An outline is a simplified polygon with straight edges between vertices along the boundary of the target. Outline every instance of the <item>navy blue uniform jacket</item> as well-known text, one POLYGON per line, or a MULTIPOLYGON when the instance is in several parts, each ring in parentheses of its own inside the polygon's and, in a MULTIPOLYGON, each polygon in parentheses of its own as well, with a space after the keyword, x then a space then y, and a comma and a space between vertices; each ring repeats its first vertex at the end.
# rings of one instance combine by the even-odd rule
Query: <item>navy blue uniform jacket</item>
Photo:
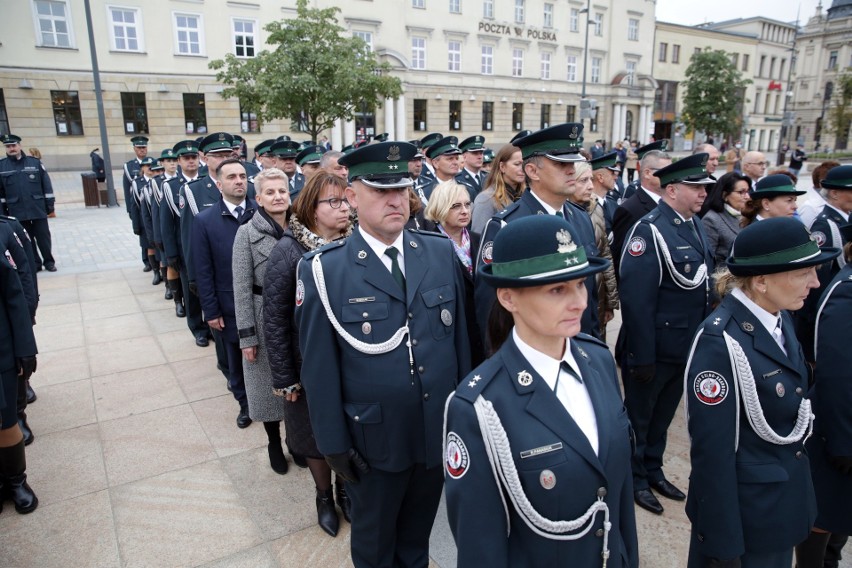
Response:
POLYGON ((442 235, 405 230, 403 237, 406 290, 405 297, 390 272, 365 241, 357 229, 350 238, 323 246, 321 259, 332 312, 345 330, 359 340, 373 345, 387 340, 408 321, 410 335, 395 349, 385 354, 368 355, 351 347, 332 326, 319 299, 311 267, 316 251, 307 254, 299 263, 295 315, 302 357, 301 380, 306 389, 312 425, 318 448, 325 455, 343 453, 354 447, 373 468, 391 472, 401 471, 420 463, 433 468, 441 464, 443 402, 470 368, 469 347, 464 314, 464 285, 450 240, 442 235), (413 367, 409 364, 408 338, 412 343, 413 367))
POLYGON ((700 555, 727 560, 741 556, 746 551, 756 554, 791 549, 806 538, 815 518, 816 508, 808 458, 804 451, 804 440, 786 445, 778 445, 762 440, 753 430, 743 409, 742 392, 736 393, 731 361, 723 335, 723 331, 740 344, 753 373, 758 397, 768 424, 779 436, 788 436, 792 431, 803 396, 807 396, 808 375, 803 355, 794 333, 790 316, 782 311, 786 355, 751 311, 731 295, 727 295, 719 306, 702 324, 693 347, 685 377, 685 392, 691 448, 691 473, 686 511, 696 533, 700 555), (701 390, 702 381, 707 381, 716 388, 701 390))
POLYGON ((232 263, 234 240, 240 225, 248 221, 256 210, 256 204, 250 199, 246 199, 245 209, 239 222, 229 211, 224 201, 220 200, 216 206, 207 208, 196 216, 192 235, 193 259, 195 270, 195 279, 205 321, 223 317, 225 325, 223 335, 226 340, 232 342, 238 341, 234 299, 232 263))
MULTIPOLYGON (((0 253, 0 343, 3 347, 0 351, 0 372, 6 372, 14 370, 17 365, 16 359, 20 357, 37 355, 35 339, 32 328, 32 322, 23 289, 19 278, 15 269, 4 254, 0 253)), ((15 401, 0 401, 0 405, 14 404, 15 401)), ((0 398, 2 398, 2 389, 0 389, 0 398)))
POLYGON ((47 218, 49 214, 53 212, 55 199, 51 181, 40 160, 30 156, 23 155, 18 160, 8 157, 0 160, 0 211, 23 221, 47 218))
POLYGON ((458 436, 468 452, 467 470, 444 473, 449 522, 458 547, 458 567, 549 567, 562 566, 590 567, 601 565, 603 512, 598 513, 589 532, 578 541, 549 540, 532 532, 515 510, 502 485, 498 486, 488 458, 473 403, 480 396, 491 402, 505 430, 523 490, 535 510, 552 522, 578 519, 602 494, 609 508, 612 529, 609 535, 610 567, 637 567, 639 562, 630 460, 631 448, 628 418, 621 399, 614 361, 605 344, 584 334, 571 339, 571 349, 591 398, 598 426, 599 450, 597 455, 582 432, 549 386, 520 353, 511 335, 496 354, 468 375, 448 402, 446 427, 447 437, 458 436), (540 478, 547 469, 556 480, 552 489, 544 489, 540 478), (528 386, 522 386, 517 378, 525 370, 534 377, 528 386), (509 511, 509 526, 501 497, 505 497, 509 511))

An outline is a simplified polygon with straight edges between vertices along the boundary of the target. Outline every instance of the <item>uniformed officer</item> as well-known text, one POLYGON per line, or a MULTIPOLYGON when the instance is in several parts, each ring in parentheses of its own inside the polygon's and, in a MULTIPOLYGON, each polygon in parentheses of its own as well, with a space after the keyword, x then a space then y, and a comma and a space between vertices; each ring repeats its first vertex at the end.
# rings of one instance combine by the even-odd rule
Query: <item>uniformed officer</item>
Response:
POLYGON ((480 135, 476 135, 467 138, 459 144, 464 164, 461 170, 455 177, 456 181, 466 187, 470 195, 471 203, 475 198, 483 189, 485 178, 482 168, 484 156, 484 148, 485 138, 480 135))
POLYGON ((232 268, 233 244, 239 226, 248 221, 256 210, 256 204, 247 194, 248 181, 242 162, 236 158, 229 158, 211 167, 211 174, 215 168, 215 182, 223 198, 199 213, 192 228, 193 261, 197 288, 205 320, 216 336, 220 336, 227 360, 228 388, 241 407, 236 421, 239 428, 245 428, 250 425, 242 364, 242 354, 239 343, 235 311, 232 268))
MULTIPOLYGON (((418 195, 425 206, 435 186, 442 182, 453 180, 459 171, 459 157, 462 153, 458 146, 458 139, 454 135, 440 139, 426 149, 426 154, 430 161, 433 169, 434 179, 424 179, 418 186, 418 195)), ((423 173, 420 178, 424 178, 423 173)))
MULTIPOLYGON (((592 223, 587 213, 565 201, 573 191, 573 178, 576 162, 586 161, 581 154, 583 125, 578 123, 566 123, 547 128, 514 141, 513 145, 521 149, 524 162, 524 170, 529 187, 516 202, 492 217, 485 227, 477 259, 477 266, 491 262, 493 241, 502 227, 518 219, 531 215, 557 215, 566 219, 571 226, 572 240, 586 248, 587 256, 596 256, 597 248, 592 223)), ((488 329, 489 317, 496 298, 494 288, 478 278, 475 282, 475 301, 478 324, 483 332, 488 329)), ((588 307, 583 315, 582 331, 591 335, 598 335, 597 294, 594 275, 588 277, 587 288, 589 295, 588 307)))
POLYGON ((161 283, 161 278, 153 244, 150 239, 148 230, 146 230, 145 215, 149 210, 147 196, 150 180, 154 177, 151 168, 157 161, 152 157, 146 157, 140 162, 138 176, 131 182, 129 212, 132 224, 133 231, 139 238, 139 245, 143 254, 148 258, 148 267, 156 268, 152 281, 152 286, 161 283))
POLYGON ((618 203, 611 193, 616 186, 615 181, 620 175, 620 170, 616 162, 617 158, 617 152, 610 152, 590 161, 592 168, 592 180, 594 187, 594 198, 598 207, 600 207, 605 221, 606 233, 611 241, 613 219, 618 203))
POLYGON ((275 167, 282 170, 288 177, 290 190, 291 203, 293 203, 299 192, 303 189, 306 177, 297 171, 296 157, 299 152, 299 143, 290 140, 288 136, 286 140, 280 140, 274 143, 271 147, 271 152, 275 158, 275 167))
POLYGON ((37 352, 31 317, 26 298, 11 253, 5 250, 0 256, 0 343, 3 347, 0 351, 0 477, 3 481, 3 499, 11 498, 18 513, 25 514, 34 511, 38 504, 38 499, 27 482, 26 470, 25 443, 19 425, 17 407, 18 390, 21 380, 25 383, 36 370, 37 364, 36 356, 37 352))
POLYGON ((794 546, 805 539, 816 517, 816 506, 808 457, 803 446, 811 431, 813 412, 807 396, 809 372, 787 311, 799 308, 808 291, 818 285, 814 266, 837 257, 838 249, 821 251, 801 222, 787 217, 770 219, 748 226, 736 236, 726 269, 718 275, 717 288, 723 298, 720 306, 700 325, 689 354, 689 364, 684 376, 691 468, 687 514, 692 523, 688 568, 739 566, 746 568, 790 568, 794 546))
POLYGON ((674 416, 683 391, 683 375, 690 340, 701 321, 709 314, 711 298, 711 275, 714 269, 712 252, 707 248, 707 238, 697 217, 706 196, 705 185, 715 182, 706 172, 707 154, 696 154, 680 160, 655 172, 663 188, 663 195, 656 209, 642 217, 629 234, 621 256, 619 287, 623 322, 622 374, 625 394, 625 405, 636 435, 636 449, 633 459, 633 477, 636 504, 654 513, 662 515, 663 507, 652 492, 651 487, 669 499, 684 500, 686 496, 665 477, 662 468, 668 428, 674 416))
POLYGON ((484 148, 483 155, 483 164, 481 170, 480 170, 483 175, 483 182, 490 172, 491 166, 493 162, 495 157, 495 153, 492 149, 488 148, 484 148))
MULTIPOLYGON (((667 139, 662 139, 642 146, 636 149, 637 159, 641 161, 647 153, 654 151, 662 152, 666 152, 667 148, 667 139)), ((640 176, 628 185, 624 190, 623 195, 618 195, 614 196, 619 203, 621 203, 628 199, 642 187, 642 176, 640 173, 640 176)), ((640 167, 644 170, 643 166, 640 167)))
POLYGON ((438 141, 444 138, 443 134, 436 132, 429 134, 420 140, 420 150, 423 157, 423 168, 419 179, 415 180, 417 186, 423 186, 431 183, 434 181, 435 175, 434 168, 430 159, 427 154, 428 149, 438 141))
POLYGON ((254 147, 255 165, 259 167, 261 170, 275 167, 275 158, 272 154, 271 149, 272 145, 277 141, 273 139, 269 139, 263 141, 254 147))
POLYGON ((497 289, 500 309, 515 323, 498 352, 468 375, 447 402, 445 427, 445 475, 448 516, 458 549, 458 567, 502 567, 605 566, 610 556, 615 566, 636 567, 639 562, 630 465, 631 448, 629 423, 621 400, 616 367, 606 344, 579 332, 581 316, 588 301, 584 281, 611 264, 600 257, 587 257, 585 248, 573 241, 569 224, 559 216, 527 217, 510 224, 494 239, 492 264, 482 265, 478 276, 497 289))
POLYGON ((6 134, 1 137, 6 150, 6 158, 0 160, 0 212, 16 218, 27 231, 34 243, 33 255, 37 263, 36 269, 40 270, 43 263, 45 271, 56 272, 56 267, 51 248, 51 238, 47 217, 54 212, 55 197, 50 177, 40 161, 34 157, 25 155, 20 144, 21 138, 13 134, 6 134))
POLYGON ((429 563, 428 544, 443 485, 441 462, 441 433, 444 400, 469 370, 469 346, 464 319, 464 283, 450 241, 441 235, 402 230, 409 217, 408 188, 413 184, 406 166, 417 150, 412 144, 393 141, 365 146, 340 159, 349 169, 351 187, 346 190, 346 198, 359 213, 359 224, 352 236, 307 254, 298 266, 295 314, 302 356, 301 381, 306 390, 312 426, 318 447, 332 468, 347 481, 346 490, 352 501, 351 555, 355 567, 402 566, 425 566, 429 563))
POLYGON ((309 145, 301 150, 296 156, 296 162, 302 171, 306 183, 314 173, 320 170, 320 162, 323 155, 326 151, 324 147, 320 145, 309 145))
POLYGON ((233 138, 232 142, 233 156, 239 159, 245 168, 248 182, 252 185, 254 177, 262 170, 257 165, 252 162, 246 161, 246 152, 247 152, 244 139, 238 135, 232 135, 233 138))
POLYGON ((174 300, 174 289, 168 285, 169 280, 178 278, 178 273, 173 269, 169 270, 164 249, 162 230, 161 215, 160 211, 161 207, 169 207, 165 199, 165 192, 168 191, 167 184, 178 176, 178 157, 173 147, 162 150, 158 163, 162 168, 161 173, 153 178, 151 185, 152 200, 151 211, 154 241, 154 245, 158 252, 162 279, 166 282, 165 291, 165 300, 174 300))
MULTIPOLYGON (((138 178, 142 160, 147 156, 148 137, 143 136, 135 136, 130 139, 136 158, 127 161, 124 165, 124 174, 122 178, 126 211, 130 216, 131 200, 131 191, 133 180, 138 178)), ((146 272, 152 270, 146 251, 142 251, 143 270, 146 272)))
MULTIPOLYGON (((152 177, 145 188, 146 206, 143 210, 143 220, 150 245, 153 249, 156 262, 154 270, 154 283, 159 284, 166 280, 166 266, 159 235, 159 217, 158 204, 162 198, 160 193, 158 198, 159 189, 158 180, 165 176, 165 165, 155 158, 151 168, 152 177)), ((167 295, 170 290, 166 287, 167 295)))

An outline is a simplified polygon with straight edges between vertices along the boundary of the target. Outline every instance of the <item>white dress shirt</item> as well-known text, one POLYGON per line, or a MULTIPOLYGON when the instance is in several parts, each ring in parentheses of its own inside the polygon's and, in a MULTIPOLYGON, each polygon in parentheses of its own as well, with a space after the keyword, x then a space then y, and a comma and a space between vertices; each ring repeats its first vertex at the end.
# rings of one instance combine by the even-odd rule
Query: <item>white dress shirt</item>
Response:
POLYGON ((374 237, 370 235, 359 226, 358 230, 370 248, 376 255, 390 272, 392 267, 392 259, 384 253, 390 247, 395 248, 398 252, 398 263, 403 276, 405 276, 404 247, 403 246, 403 232, 399 234, 394 242, 390 245, 385 244, 374 237))
POLYGON ((734 288, 731 294, 738 300, 752 313, 769 333, 784 353, 787 356, 787 351, 785 347, 785 342, 781 326, 782 321, 780 315, 775 315, 765 310, 748 297, 740 288, 734 288))

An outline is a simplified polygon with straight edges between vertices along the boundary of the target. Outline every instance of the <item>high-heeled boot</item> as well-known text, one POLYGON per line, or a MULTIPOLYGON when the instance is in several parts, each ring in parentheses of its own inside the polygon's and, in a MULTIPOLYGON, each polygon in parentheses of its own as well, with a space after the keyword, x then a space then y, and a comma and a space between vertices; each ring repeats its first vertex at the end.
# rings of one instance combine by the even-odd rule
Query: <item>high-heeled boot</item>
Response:
POLYGON ((38 505, 38 499, 26 481, 26 464, 24 442, 22 441, 11 447, 0 448, 0 474, 4 479, 4 491, 14 502, 16 511, 21 514, 26 514, 35 510, 38 505))
POLYGON ((318 520, 318 525, 328 534, 333 537, 337 535, 339 528, 339 521, 335 507, 334 501, 334 497, 332 489, 321 491, 317 489, 316 494, 316 501, 318 520))
POLYGON ((181 280, 179 279, 173 279, 167 280, 167 285, 173 292, 173 297, 175 305, 175 316, 179 318, 186 317, 181 280))
POLYGON ((161 277, 165 282, 167 284, 163 287, 165 288, 164 297, 165 300, 174 300, 174 292, 171 286, 169 286, 169 281, 167 277, 167 267, 163 266, 161 269, 161 277))
POLYGON ((163 280, 159 268, 159 263, 157 260, 155 255, 148 255, 149 264, 151 265, 153 274, 152 285, 159 285, 163 280))
POLYGON ((335 487, 337 504, 340 508, 344 518, 347 522, 351 523, 351 501, 346 492, 343 480, 336 476, 335 479, 335 487))
POLYGON ((795 547, 796 564, 797 568, 823 568, 826 549, 831 534, 812 531, 804 541, 795 547))

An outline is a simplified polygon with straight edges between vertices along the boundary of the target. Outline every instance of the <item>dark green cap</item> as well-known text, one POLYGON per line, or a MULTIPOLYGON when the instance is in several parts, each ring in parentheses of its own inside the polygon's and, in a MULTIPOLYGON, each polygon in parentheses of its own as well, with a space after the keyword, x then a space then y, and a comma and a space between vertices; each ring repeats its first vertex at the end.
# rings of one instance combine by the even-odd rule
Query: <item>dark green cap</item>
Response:
POLYGON ((448 136, 437 141, 426 150, 426 154, 428 158, 433 159, 441 155, 458 155, 462 153, 458 146, 458 139, 454 136, 448 136))
POLYGON ((254 151, 255 155, 260 156, 271 152, 271 147, 275 144, 276 140, 272 139, 268 139, 263 141, 256 146, 255 145, 254 151))
POLYGON ((9 145, 16 144, 20 143, 22 139, 18 136, 13 134, 5 134, 0 137, 4 145, 9 145))
POLYGON ((839 256, 841 249, 825 247, 821 249, 814 238, 800 221, 791 217, 774 217, 751 224, 742 230, 735 239, 726 263, 731 273, 736 276, 752 276, 785 272, 822 264, 839 256))
POLYGON ((759 181, 755 183, 750 192, 750 197, 754 199, 773 198, 786 195, 803 195, 807 191, 798 191, 792 180, 789 176, 782 174, 773 174, 760 179, 759 181))
POLYGON ((344 147, 343 147, 341 151, 345 154, 347 154, 354 150, 354 145, 351 144, 344 147))
POLYGON ((148 147, 148 138, 144 136, 135 136, 130 139, 130 141, 134 147, 148 147))
POLYGON ((431 146, 443 138, 443 134, 435 132, 437 133, 431 133, 426 136, 420 140, 420 148, 425 152, 431 146))
POLYGON ((522 150, 523 159, 538 156, 543 156, 558 162, 580 162, 586 160, 580 153, 583 142, 583 125, 579 123, 564 123, 540 130, 521 138, 516 139, 511 143, 522 150))
POLYGON ((165 169, 165 165, 161 162, 160 161, 155 159, 153 163, 150 167, 152 171, 164 170, 165 169))
POLYGON ((636 152, 638 159, 642 159, 646 153, 655 150, 666 151, 667 147, 667 139, 662 139, 637 148, 636 152))
POLYGON ((616 172, 620 171, 616 165, 618 152, 610 152, 590 161, 593 170, 608 169, 611 171, 616 172))
POLYGON ((661 187, 665 187, 670 184, 680 183, 690 185, 702 185, 713 184, 716 180, 707 173, 706 166, 709 157, 709 153, 698 153, 680 159, 667 166, 656 171, 653 175, 659 178, 661 187))
POLYGON ((160 160, 167 159, 177 159, 178 155, 172 148, 168 148, 163 150, 162 150, 161 154, 159 158, 160 160))
POLYGON ((198 155, 198 145, 195 140, 185 140, 177 143, 173 148, 173 150, 177 156, 192 154, 198 155))
POLYGON ((381 142, 364 146, 353 150, 339 159, 338 163, 349 168, 349 181, 358 180, 373 188, 382 189, 391 189, 409 187, 414 183, 408 170, 408 163, 418 151, 415 146, 403 141, 392 141, 390 142, 381 142))
POLYGON ((848 165, 833 167, 821 182, 821 187, 826 189, 847 190, 852 190, 852 166, 848 165))
POLYGON ((276 141, 270 148, 270 150, 274 156, 282 158, 295 158, 299 151, 299 143, 288 139, 286 140, 276 141))
POLYGON ((318 163, 325 152, 326 151, 324 147, 320 145, 311 145, 301 150, 296 157, 296 161, 299 166, 310 164, 318 163))
POLYGON ((220 152, 225 150, 232 151, 233 143, 233 137, 229 134, 225 132, 217 132, 204 137, 201 141, 199 146, 201 151, 205 153, 216 152, 220 152))
POLYGON ((276 142, 285 141, 290 141, 291 139, 291 137, 287 135, 280 135, 282 136, 278 136, 275 140, 276 142))
POLYGON ((378 142, 384 142, 388 141, 389 135, 388 133, 383 133, 378 135, 373 138, 373 141, 378 142))
POLYGON ((510 140, 510 144, 514 144, 518 140, 531 134, 532 134, 532 130, 521 130, 510 140))
POLYGON ((483 163, 485 164, 489 164, 493 162, 495 155, 494 151, 493 150, 489 148, 485 148, 483 154, 483 163))
POLYGON ((157 162, 153 157, 147 156, 149 157, 146 157, 140 161, 140 166, 145 166, 152 167, 157 162))
POLYGON ((467 138, 458 145, 462 152, 474 152, 483 151, 485 140, 484 136, 479 135, 475 135, 467 138))
POLYGON ((232 135, 233 140, 232 141, 232 147, 235 149, 240 148, 243 141, 244 140, 242 136, 238 135, 232 135))

